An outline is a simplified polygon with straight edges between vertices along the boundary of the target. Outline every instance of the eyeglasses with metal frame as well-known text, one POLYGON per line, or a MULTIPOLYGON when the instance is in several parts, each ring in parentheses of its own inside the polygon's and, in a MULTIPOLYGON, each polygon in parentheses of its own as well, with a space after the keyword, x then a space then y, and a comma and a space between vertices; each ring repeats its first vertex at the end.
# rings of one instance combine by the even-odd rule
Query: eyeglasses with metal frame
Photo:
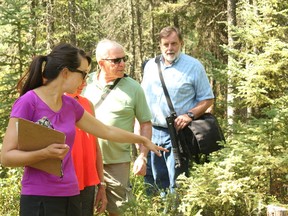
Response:
POLYGON ((125 56, 120 58, 108 59, 101 59, 107 61, 108 61, 114 64, 120 64, 122 61, 122 59, 124 63, 125 62, 128 60, 128 56, 127 55, 125 56))

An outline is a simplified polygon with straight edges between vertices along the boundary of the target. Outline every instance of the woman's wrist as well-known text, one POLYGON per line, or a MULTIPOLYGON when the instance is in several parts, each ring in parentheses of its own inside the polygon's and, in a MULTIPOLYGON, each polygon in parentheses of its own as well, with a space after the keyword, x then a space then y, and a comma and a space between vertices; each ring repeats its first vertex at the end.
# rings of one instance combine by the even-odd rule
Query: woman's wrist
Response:
POLYGON ((143 136, 142 137, 143 141, 142 142, 143 146, 147 148, 147 146, 150 141, 149 139, 143 136))
POLYGON ((139 155, 140 160, 141 158, 147 165, 147 157, 146 157, 143 155, 139 155))
POLYGON ((102 181, 98 184, 98 188, 102 188, 106 189, 107 185, 106 182, 102 181))

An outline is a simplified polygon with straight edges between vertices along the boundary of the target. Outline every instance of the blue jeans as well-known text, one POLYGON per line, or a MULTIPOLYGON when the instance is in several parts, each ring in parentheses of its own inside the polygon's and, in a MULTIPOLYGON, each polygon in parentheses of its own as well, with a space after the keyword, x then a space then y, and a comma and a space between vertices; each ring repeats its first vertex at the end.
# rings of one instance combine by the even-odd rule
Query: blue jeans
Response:
MULTIPOLYGON (((147 163, 147 174, 144 179, 145 183, 151 185, 156 185, 158 189, 163 190, 170 189, 170 192, 174 193, 176 187, 176 180, 179 175, 184 172, 187 176, 188 172, 188 161, 180 168, 175 168, 175 161, 174 156, 172 150, 172 146, 170 136, 167 128, 153 126, 152 131, 152 142, 169 150, 169 152, 161 152, 163 157, 159 157, 152 152, 150 152, 147 158, 148 162, 147 163)), ((149 192, 148 190, 148 195, 150 195, 149 192)))

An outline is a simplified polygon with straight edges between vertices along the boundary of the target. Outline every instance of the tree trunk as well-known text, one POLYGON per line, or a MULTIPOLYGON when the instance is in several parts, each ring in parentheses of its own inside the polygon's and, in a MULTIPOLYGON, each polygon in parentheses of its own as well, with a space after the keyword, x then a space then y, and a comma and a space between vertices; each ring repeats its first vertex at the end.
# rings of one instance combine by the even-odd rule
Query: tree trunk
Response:
POLYGON ((157 46, 155 40, 156 42, 155 35, 155 30, 154 17, 153 13, 154 5, 152 0, 149 0, 149 7, 151 16, 150 17, 150 41, 152 49, 150 53, 148 54, 152 57, 156 56, 157 52, 157 48, 156 48, 157 46))
POLYGON ((135 38, 135 23, 134 25, 135 20, 135 16, 134 9, 133 0, 130 0, 130 13, 131 17, 130 24, 130 31, 131 29, 130 36, 130 50, 132 50, 132 59, 130 61, 130 76, 134 78, 135 74, 135 57, 136 53, 135 38))
MULTIPOLYGON (((31 20, 34 20, 36 16, 35 11, 37 5, 37 1, 36 0, 32 0, 31 3, 31 20)), ((35 47, 36 45, 36 32, 37 32, 35 28, 33 27, 29 27, 31 28, 31 32, 33 32, 32 35, 33 35, 32 38, 32 46, 35 47)))
MULTIPOLYGON (((227 78, 228 76, 227 100, 227 114, 228 124, 231 125, 233 124, 234 109, 233 104, 234 100, 233 93, 233 84, 231 80, 232 76, 231 67, 232 69, 232 59, 231 54, 229 54, 228 59, 228 71, 227 78)), ((233 26, 236 26, 236 1, 238 0, 228 0, 227 5, 227 11, 228 31, 228 46, 229 48, 233 48, 234 46, 234 39, 232 35, 232 30, 233 26)))
POLYGON ((49 50, 50 50, 53 45, 53 38, 52 40, 53 31, 54 27, 53 10, 54 1, 52 0, 47 0, 46 5, 46 37, 46 49, 49 50))
MULTIPOLYGON (((179 21, 177 13, 175 13, 173 17, 173 22, 175 27, 179 28, 180 26, 179 25, 179 21)), ((177 0, 172 0, 172 3, 175 4, 177 3, 177 0)))
MULTIPOLYGON (((139 0, 136 0, 136 4, 135 5, 137 26, 138 39, 139 55, 140 62, 143 62, 143 44, 142 31, 142 27, 141 18, 142 18, 141 14, 141 10, 139 6, 139 0)), ((141 70, 139 74, 135 74, 137 80, 142 80, 141 70)))
POLYGON ((76 38, 76 24, 75 19, 76 15, 75 10, 76 12, 75 6, 76 8, 75 4, 75 0, 70 0, 69 2, 68 0, 69 17, 69 22, 70 38, 70 43, 74 45, 78 45, 75 43, 77 43, 76 38))
POLYGON ((267 216, 287 216, 288 214, 288 210, 285 208, 277 206, 272 205, 268 205, 267 208, 267 216))

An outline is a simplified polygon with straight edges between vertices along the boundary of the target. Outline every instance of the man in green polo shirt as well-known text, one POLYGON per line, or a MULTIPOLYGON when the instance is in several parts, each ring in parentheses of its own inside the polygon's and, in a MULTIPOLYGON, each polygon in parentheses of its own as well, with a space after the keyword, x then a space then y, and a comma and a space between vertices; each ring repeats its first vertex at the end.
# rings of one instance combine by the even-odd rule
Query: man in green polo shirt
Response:
MULTIPOLYGON (((95 112, 97 119, 108 125, 111 125, 132 132, 134 128, 135 118, 140 124, 140 134, 150 139, 152 131, 151 118, 150 110, 147 104, 144 92, 140 84, 133 79, 125 75, 125 63, 127 60, 124 49, 118 42, 105 39, 98 43, 96 50, 96 59, 100 68, 100 72, 92 73, 87 81, 87 85, 84 91, 84 96, 91 100, 95 107, 95 112)), ((131 197, 131 187, 129 182, 131 154, 130 143, 125 144, 99 139, 99 144, 103 155, 104 175, 107 186, 106 190, 108 202, 107 209, 110 216, 120 215, 119 207, 131 197)), ((144 176, 146 173, 146 158, 148 151, 146 148, 140 145, 140 153, 134 164, 133 170, 134 174, 144 176)))

